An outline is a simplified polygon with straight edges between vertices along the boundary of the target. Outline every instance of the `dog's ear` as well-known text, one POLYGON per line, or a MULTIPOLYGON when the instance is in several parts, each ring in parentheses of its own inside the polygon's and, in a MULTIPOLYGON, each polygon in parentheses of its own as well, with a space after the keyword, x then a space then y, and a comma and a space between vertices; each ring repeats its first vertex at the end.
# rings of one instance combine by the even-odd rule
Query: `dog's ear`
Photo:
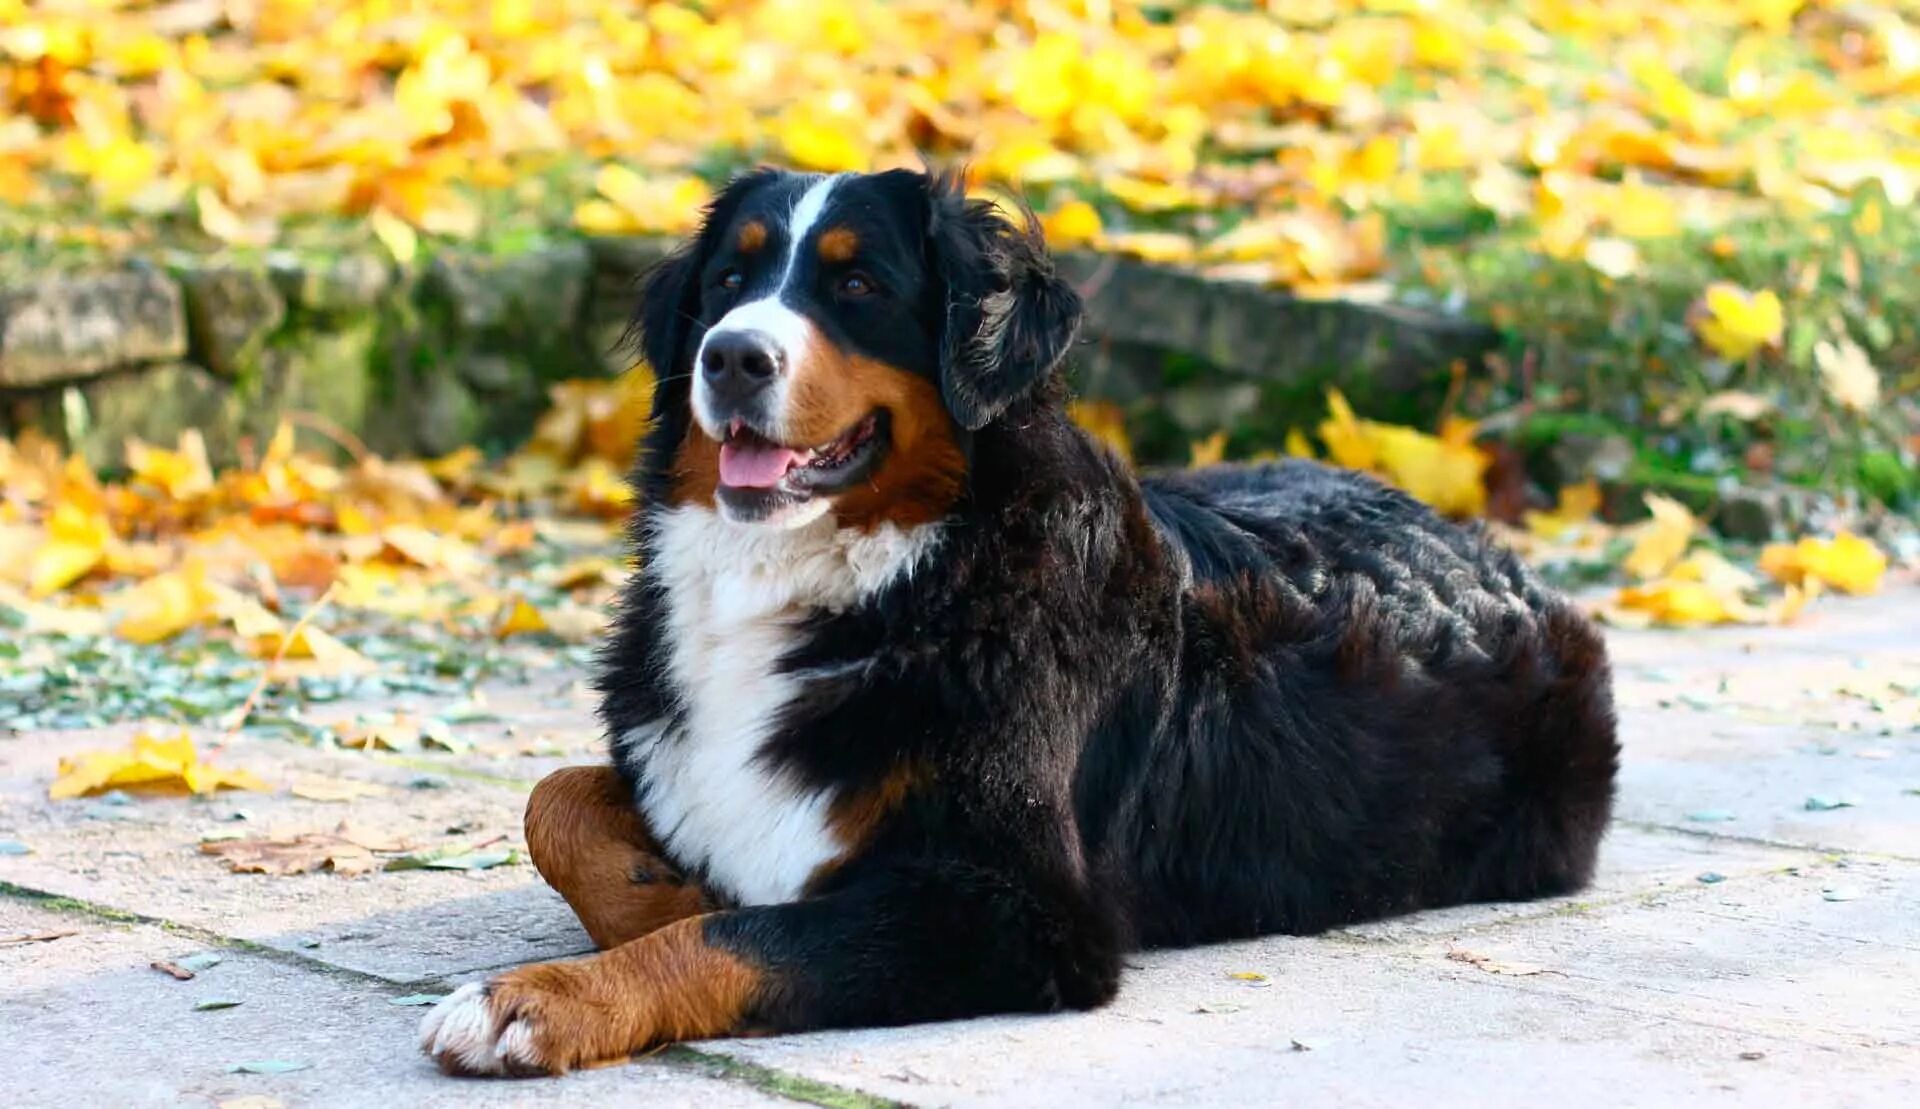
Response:
POLYGON ((927 177, 929 252, 944 300, 940 382, 945 404, 955 421, 970 431, 980 429, 1046 380, 1064 358, 1080 328, 1083 312, 1079 293, 1056 273, 1037 221, 1029 210, 1009 214, 993 202, 966 198, 963 182, 956 176, 927 177))
POLYGON ((734 178, 707 206, 700 231, 648 274, 629 333, 638 333, 640 350, 659 378, 676 377, 689 368, 681 365, 696 331, 705 327, 700 318, 700 272, 720 235, 724 232, 743 200, 755 189, 778 175, 776 170, 762 168, 734 178))
POLYGON ((690 332, 698 319, 699 302, 697 276, 700 265, 699 237, 684 244, 648 273, 632 327, 638 335, 641 353, 659 378, 681 372, 677 363, 688 344, 690 332))

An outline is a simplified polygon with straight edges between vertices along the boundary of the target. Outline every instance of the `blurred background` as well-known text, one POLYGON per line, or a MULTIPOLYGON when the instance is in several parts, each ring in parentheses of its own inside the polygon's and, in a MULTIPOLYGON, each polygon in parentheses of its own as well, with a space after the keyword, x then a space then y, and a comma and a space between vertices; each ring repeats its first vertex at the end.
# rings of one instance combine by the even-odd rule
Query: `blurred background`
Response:
POLYGON ((823 171, 966 165, 973 190, 1034 209, 1091 309, 1075 372, 1081 423, 1144 466, 1308 456, 1375 472, 1455 517, 1479 518, 1622 623, 1784 622, 1824 588, 1867 592, 1916 554, 1920 385, 1920 4, 1831 0, 1319 0, 1199 3, 786 0, 698 3, 196 0, 0 0, 0 585, 2 728, 146 715, 190 721, 300 707, 376 681, 451 690, 553 653, 578 661, 623 573, 614 531, 632 504, 620 478, 647 408, 652 373, 619 343, 638 276, 696 223, 704 200, 735 171, 764 161, 823 171))

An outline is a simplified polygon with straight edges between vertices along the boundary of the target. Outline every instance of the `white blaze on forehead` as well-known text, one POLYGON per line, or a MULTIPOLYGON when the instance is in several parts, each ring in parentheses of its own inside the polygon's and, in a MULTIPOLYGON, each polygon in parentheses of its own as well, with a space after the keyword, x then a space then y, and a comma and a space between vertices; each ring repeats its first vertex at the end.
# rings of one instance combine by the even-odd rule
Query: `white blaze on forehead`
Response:
MULTIPOLYGON (((795 272, 802 247, 823 214, 841 175, 828 175, 809 186, 791 210, 786 221, 786 253, 780 274, 770 294, 732 308, 706 332, 692 364, 696 367, 693 395, 693 413, 708 433, 718 438, 721 431, 720 422, 711 415, 705 383, 697 369, 702 365, 706 344, 716 336, 749 331, 767 336, 781 352, 788 367, 797 366, 806 355, 813 331, 812 324, 782 300, 795 272)), ((774 413, 784 413, 788 383, 784 378, 774 383, 770 406, 774 413)))

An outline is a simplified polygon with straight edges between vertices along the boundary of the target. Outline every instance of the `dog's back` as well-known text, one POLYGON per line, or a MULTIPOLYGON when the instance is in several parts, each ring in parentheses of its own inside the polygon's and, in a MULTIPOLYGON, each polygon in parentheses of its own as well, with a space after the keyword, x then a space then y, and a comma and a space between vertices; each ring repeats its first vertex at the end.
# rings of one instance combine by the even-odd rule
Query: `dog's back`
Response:
POLYGON ((1142 490, 1159 535, 1186 572, 1174 704, 1153 737, 1114 735, 1085 753, 1098 777, 1142 782, 1127 804, 1082 814, 1105 825, 1089 830, 1120 888, 1131 892, 1133 919, 1144 943, 1177 943, 1273 931, 1310 932, 1352 921, 1461 901, 1544 896, 1577 888, 1588 879, 1610 809, 1617 750, 1603 642, 1587 620, 1508 553, 1371 479, 1306 462, 1173 473, 1147 480, 1142 490))

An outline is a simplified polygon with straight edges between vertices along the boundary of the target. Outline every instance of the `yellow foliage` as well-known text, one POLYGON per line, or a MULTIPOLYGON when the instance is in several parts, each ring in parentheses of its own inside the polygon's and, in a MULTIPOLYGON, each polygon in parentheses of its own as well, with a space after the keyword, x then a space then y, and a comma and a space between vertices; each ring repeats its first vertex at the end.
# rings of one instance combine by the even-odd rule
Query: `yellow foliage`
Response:
POLYGON ((1137 258, 1144 261, 1171 264, 1187 263, 1196 259, 1198 255, 1197 245, 1190 236, 1174 232, 1158 232, 1143 231, 1108 234, 1103 236, 1101 244, 1104 249, 1137 258))
POLYGON ((694 228, 711 196, 710 188, 696 176, 676 175, 650 179, 622 164, 609 164, 600 168, 593 181, 600 198, 584 202, 575 212, 575 223, 583 230, 598 234, 682 234, 694 228))
POLYGON ((1485 474, 1491 460, 1474 443, 1477 428, 1469 421, 1452 418, 1445 420, 1438 435, 1430 435, 1411 428, 1357 419, 1344 395, 1336 389, 1328 390, 1329 418, 1317 429, 1331 461, 1339 465, 1372 472, 1446 515, 1467 516, 1482 514, 1486 505, 1485 474))
POLYGON ((1190 445, 1189 467, 1201 467, 1217 465, 1225 461, 1225 452, 1229 436, 1224 430, 1216 432, 1204 439, 1193 441, 1190 445))
POLYGON ((1887 556, 1871 541, 1843 530, 1831 539, 1806 537, 1793 544, 1776 544, 1765 547, 1760 558, 1760 569, 1787 585, 1815 584, 1829 586, 1851 594, 1869 594, 1877 592, 1888 566, 1887 556))
MULTIPOLYGON (((573 201, 575 224, 594 234, 680 234, 691 226, 707 188, 695 169, 765 159, 821 170, 970 162, 985 183, 1103 190, 1111 235, 1215 235, 1223 208, 1263 222, 1325 205, 1313 242, 1279 236, 1256 262, 1272 281, 1317 286, 1363 280, 1371 265, 1367 222, 1387 199, 1418 200, 1435 173, 1466 174, 1476 201, 1505 222, 1531 221, 1543 249, 1573 259, 1600 226, 1622 241, 1667 235, 1697 219, 1688 193, 1696 184, 1783 210, 1876 186, 1897 206, 1915 199, 1909 104, 1919 83, 1911 12, 1788 3, 1479 6, 1466 0, 1288 5, 948 4, 922 0, 746 0, 624 6, 597 0, 420 0, 397 6, 372 0, 260 4, 212 21, 126 0, 0 7, 0 87, 11 126, 0 129, 0 197, 12 203, 66 199, 77 181, 104 212, 190 217, 218 242, 267 246, 288 221, 323 213, 363 218, 396 258, 413 258, 420 233, 464 237, 477 232, 489 190, 521 209, 544 192, 557 154, 634 160, 573 201)), ((1169 262, 1192 260, 1167 239, 1127 248, 1169 262)), ((52 227, 54 236, 99 234, 103 226, 52 227)))
POLYGON ((1072 200, 1042 217, 1041 222, 1050 247, 1056 250, 1065 250, 1096 243, 1102 232, 1102 222, 1098 212, 1091 204, 1083 200, 1072 200))
POLYGON ((47 522, 47 540, 32 558, 28 574, 29 591, 36 597, 45 597, 65 588, 86 575, 104 561, 111 536, 111 527, 104 516, 72 502, 64 502, 55 507, 47 522))
POLYGON ((221 595, 209 585, 201 568, 193 566, 183 570, 160 574, 125 592, 116 599, 114 606, 117 616, 113 629, 119 637, 134 643, 150 644, 169 639, 215 616, 221 595))
POLYGON ((1113 451, 1124 461, 1131 463, 1133 458, 1130 438, 1127 431, 1125 412, 1113 402, 1076 400, 1069 404, 1069 415, 1075 423, 1113 451))
POLYGON ((180 434, 178 447, 174 452, 154 447, 132 438, 125 446, 126 464, 134 480, 149 483, 174 500, 183 500, 210 492, 214 486, 214 477, 202 436, 196 429, 188 429, 180 434))
POLYGON ((1729 283, 1714 283, 1707 288, 1694 314, 1695 329, 1704 343, 1720 357, 1736 361, 1746 359, 1762 349, 1779 345, 1784 327, 1783 308, 1778 296, 1771 290, 1750 291, 1729 283))
POLYGON ((248 771, 223 769, 201 761, 189 735, 184 729, 170 737, 156 737, 146 731, 135 735, 126 751, 93 751, 60 760, 58 775, 47 791, 51 800, 63 800, 120 789, 209 794, 223 789, 268 790, 270 786, 248 771))
POLYGON ((541 611, 523 596, 516 593, 506 600, 494 624, 494 635, 500 639, 519 634, 541 633, 548 630, 548 624, 541 611))
POLYGON ((1330 389, 1328 393, 1329 417, 1318 429, 1321 440, 1326 446, 1330 460, 1339 465, 1353 469, 1370 471, 1376 468, 1378 457, 1377 449, 1363 425, 1357 419, 1344 395, 1338 389, 1330 389))
POLYGON ((1668 497, 1649 493, 1644 498, 1652 518, 1634 528, 1634 544, 1622 566, 1630 576, 1644 581, 1657 578, 1665 574, 1682 558, 1700 526, 1699 522, 1685 506, 1668 497))
POLYGON ((1763 604, 1748 599, 1760 589, 1758 578, 1712 551, 1696 551, 1675 564, 1668 575, 1656 581, 1623 589, 1601 613, 1616 623, 1691 626, 1723 624, 1780 624, 1790 622, 1819 590, 1817 584, 1807 588, 1791 585, 1779 596, 1763 604))
POLYGON ((1544 539, 1556 539, 1577 528, 1593 523, 1603 503, 1602 492, 1597 482, 1590 480, 1563 488, 1559 491, 1555 509, 1550 512, 1528 511, 1524 517, 1526 525, 1533 534, 1544 539))

